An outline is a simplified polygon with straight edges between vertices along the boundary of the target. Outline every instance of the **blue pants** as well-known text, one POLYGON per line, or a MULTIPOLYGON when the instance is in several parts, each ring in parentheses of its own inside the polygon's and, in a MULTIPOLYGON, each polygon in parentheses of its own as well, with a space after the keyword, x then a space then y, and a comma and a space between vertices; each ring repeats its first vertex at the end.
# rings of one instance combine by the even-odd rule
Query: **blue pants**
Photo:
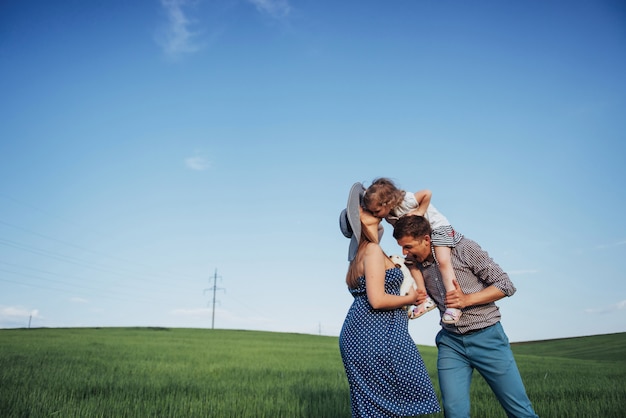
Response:
POLYGON ((436 337, 438 352, 437 366, 445 418, 463 418, 470 417, 470 386, 473 369, 477 370, 489 385, 509 417, 537 417, 528 398, 507 337, 499 322, 484 329, 465 335, 454 334, 442 329, 436 337))

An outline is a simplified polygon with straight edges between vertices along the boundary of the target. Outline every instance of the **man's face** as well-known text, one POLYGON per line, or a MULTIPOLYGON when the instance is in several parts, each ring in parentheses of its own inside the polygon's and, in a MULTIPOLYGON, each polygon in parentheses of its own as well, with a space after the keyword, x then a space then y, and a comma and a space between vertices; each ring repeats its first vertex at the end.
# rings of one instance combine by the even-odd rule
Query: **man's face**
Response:
POLYGON ((397 243, 402 247, 402 251, 405 256, 411 256, 415 258, 420 263, 425 261, 431 254, 431 244, 429 235, 425 235, 421 237, 417 237, 405 236, 397 239, 397 243))

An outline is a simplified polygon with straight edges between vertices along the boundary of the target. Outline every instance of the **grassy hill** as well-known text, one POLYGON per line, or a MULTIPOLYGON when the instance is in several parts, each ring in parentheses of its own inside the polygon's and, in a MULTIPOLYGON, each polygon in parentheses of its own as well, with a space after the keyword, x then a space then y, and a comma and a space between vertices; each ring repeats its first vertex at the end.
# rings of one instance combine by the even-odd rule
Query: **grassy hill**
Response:
MULTIPOLYGON (((336 417, 350 417, 349 390, 339 352, 337 337, 255 331, 151 328, 69 328, 65 329, 22 329, 0 330, 0 417, 20 417, 61 416, 65 418, 90 416, 107 417, 258 417, 336 417)), ((531 401, 540 417, 585 417, 622 418, 626 409, 626 333, 512 344, 531 401)), ((482 377, 476 375, 471 388, 472 416, 483 418, 507 418, 482 377)), ((436 347, 418 346, 437 392, 436 347)))
POLYGON ((553 357, 568 358, 586 360, 609 361, 626 361, 626 333, 620 333, 557 339, 515 343, 511 344, 514 354, 548 357, 553 357))

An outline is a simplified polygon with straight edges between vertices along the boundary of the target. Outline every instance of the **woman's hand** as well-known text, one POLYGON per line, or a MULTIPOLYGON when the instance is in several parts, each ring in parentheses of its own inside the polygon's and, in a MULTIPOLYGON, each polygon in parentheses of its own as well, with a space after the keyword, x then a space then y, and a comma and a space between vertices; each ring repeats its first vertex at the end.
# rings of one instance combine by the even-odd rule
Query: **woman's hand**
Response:
POLYGON ((370 212, 364 209, 360 206, 359 205, 359 210, 361 222, 366 226, 377 225, 381 222, 382 219, 375 216, 370 212))
POLYGON ((375 216, 361 207, 359 207, 360 214, 360 218, 361 222, 371 241, 378 243, 379 239, 379 228, 382 228, 381 224, 381 219, 375 216))
POLYGON ((426 300, 427 294, 425 290, 423 289, 416 289, 412 287, 408 290, 408 292, 406 296, 410 299, 407 305, 418 305, 422 303, 426 300))
POLYGON ((417 298, 415 303, 412 304, 416 305, 419 305, 425 302, 428 295, 425 289, 418 289, 417 292, 417 298))

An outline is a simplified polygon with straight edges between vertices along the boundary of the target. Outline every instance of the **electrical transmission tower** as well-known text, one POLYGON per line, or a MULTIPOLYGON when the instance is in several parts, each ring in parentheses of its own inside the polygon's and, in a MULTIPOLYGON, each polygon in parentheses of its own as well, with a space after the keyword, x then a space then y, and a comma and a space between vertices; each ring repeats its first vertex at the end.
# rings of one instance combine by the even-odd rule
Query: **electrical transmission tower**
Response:
POLYGON ((213 286, 204 290, 204 294, 206 294, 207 289, 208 290, 213 292, 212 301, 212 327, 210 328, 214 329, 215 316, 216 296, 216 291, 219 290, 225 290, 222 288, 218 288, 216 285, 216 281, 218 277, 222 277, 217 275, 217 269, 216 267, 213 277, 213 286))

